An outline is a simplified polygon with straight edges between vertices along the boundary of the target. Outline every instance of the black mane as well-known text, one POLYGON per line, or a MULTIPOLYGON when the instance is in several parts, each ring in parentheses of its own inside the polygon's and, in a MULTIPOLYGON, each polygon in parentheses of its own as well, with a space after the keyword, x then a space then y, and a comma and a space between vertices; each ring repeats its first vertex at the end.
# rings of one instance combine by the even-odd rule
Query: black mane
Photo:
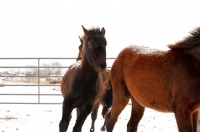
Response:
POLYGON ((88 31, 88 37, 90 35, 101 34, 100 28, 90 28, 88 31))
POLYGON ((174 44, 169 45, 167 46, 171 49, 189 49, 194 47, 200 45, 200 27, 197 28, 190 33, 190 36, 186 37, 181 41, 178 42, 174 44))

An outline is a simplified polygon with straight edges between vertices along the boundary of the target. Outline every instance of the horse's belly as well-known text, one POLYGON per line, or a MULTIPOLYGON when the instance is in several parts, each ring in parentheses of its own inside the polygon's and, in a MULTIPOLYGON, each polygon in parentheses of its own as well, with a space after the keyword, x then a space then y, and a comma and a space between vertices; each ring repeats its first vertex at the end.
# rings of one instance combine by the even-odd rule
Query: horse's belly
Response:
POLYGON ((132 95, 138 103, 140 103, 142 106, 146 107, 162 112, 172 112, 171 102, 170 95, 166 93, 159 93, 158 91, 156 92, 150 92, 150 91, 145 93, 144 91, 140 91, 134 90, 135 91, 131 93, 132 95))
POLYGON ((145 104, 143 105, 149 108, 153 109, 157 111, 164 112, 172 112, 172 110, 170 106, 169 107, 167 102, 161 102, 163 103, 159 102, 151 102, 149 103, 145 103, 147 104, 143 103, 140 104, 145 104))

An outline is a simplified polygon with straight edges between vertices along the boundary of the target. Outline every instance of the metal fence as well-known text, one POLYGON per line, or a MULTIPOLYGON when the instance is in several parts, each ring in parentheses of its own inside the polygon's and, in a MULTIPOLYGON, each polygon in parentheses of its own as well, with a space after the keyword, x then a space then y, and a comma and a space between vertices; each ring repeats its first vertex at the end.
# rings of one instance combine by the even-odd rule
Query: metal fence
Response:
MULTIPOLYGON (((51 76, 47 75, 41 75, 41 69, 48 68, 59 68, 63 69, 63 68, 67 70, 69 66, 75 62, 77 58, 0 58, 0 70, 7 69, 28 69, 33 68, 37 69, 37 75, 10 75, 0 75, 0 81, 4 78, 30 78, 35 78, 37 79, 37 83, 32 84, 28 83, 20 84, 16 82, 9 84, 11 83, 4 83, 3 80, 1 85, 0 83, 0 104, 60 104, 62 103, 62 99, 61 92, 58 90, 57 92, 47 93, 41 93, 41 87, 60 87, 60 84, 42 84, 41 81, 42 78, 54 78, 52 77, 59 78, 57 77, 61 78, 64 76, 62 75, 51 76), (45 61, 49 60, 60 61, 65 62, 65 65, 59 66, 42 66, 41 62, 45 60, 45 61), (19 63, 14 62, 19 60, 22 61, 36 61, 37 64, 36 64, 32 66, 22 65, 21 62, 19 63), (37 92, 33 93, 30 92, 26 93, 20 92, 20 88, 23 88, 21 87, 25 87, 30 89, 31 90, 36 89, 37 89, 37 92), (41 98, 44 97, 48 97, 48 101, 42 101, 41 98), (9 87, 15 88, 8 93, 6 89, 9 89, 9 87), (17 101, 18 99, 23 97, 24 96, 26 97, 22 100, 24 101, 17 101), (34 97, 33 101, 29 101, 28 97, 34 97), (57 99, 53 99, 53 97, 58 97, 57 102, 54 101, 57 99), (16 92, 12 92, 17 89, 17 87, 19 88, 16 92), (34 87, 32 89, 29 87, 34 87), (9 60, 11 63, 8 63, 9 60), (11 100, 12 101, 7 101, 7 100, 11 100), (16 65, 19 64, 21 65, 16 65)), ((110 68, 115 58, 107 58, 108 67, 106 68, 110 68)))

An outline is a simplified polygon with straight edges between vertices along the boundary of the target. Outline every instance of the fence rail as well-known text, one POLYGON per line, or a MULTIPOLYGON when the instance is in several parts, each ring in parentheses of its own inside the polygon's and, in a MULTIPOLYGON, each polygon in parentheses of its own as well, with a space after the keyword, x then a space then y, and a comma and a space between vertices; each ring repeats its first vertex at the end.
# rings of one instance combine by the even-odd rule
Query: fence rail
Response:
MULTIPOLYGON (((60 90, 59 93, 41 93, 41 87, 45 86, 46 87, 55 86, 53 87, 58 87, 61 85, 59 84, 41 84, 41 79, 44 78, 58 78, 58 77, 62 78, 64 76, 58 75, 49 76, 45 75, 41 75, 41 69, 48 68, 64 68, 68 69, 69 67, 72 63, 68 62, 70 60, 74 60, 75 63, 76 58, 0 58, 0 70, 5 69, 9 69, 9 68, 13 69, 18 69, 22 68, 25 69, 32 68, 36 68, 37 70, 37 75, 29 76, 15 75, 9 76, 11 75, 5 75, 1 76, 0 74, 0 80, 1 82, 2 78, 24 78, 26 79, 32 77, 30 78, 35 78, 37 79, 37 83, 35 84, 20 84, 16 83, 16 82, 11 84, 7 84, 2 81, 2 85, 0 81, 0 83, 0 104, 61 104, 62 100, 61 94, 60 90), (6 93, 6 87, 8 90, 8 87, 32 87, 36 87, 37 91, 37 93, 18 93, 18 90, 17 93, 6 93), (33 61, 33 60, 37 62, 38 63, 33 66, 26 66, 28 65, 19 66, 18 67, 16 63, 15 64, 11 63, 12 64, 3 65, 1 64, 4 64, 4 61, 18 61, 20 60, 29 60, 33 61), (41 63, 42 60, 48 60, 61 61, 61 60, 68 63, 63 66, 42 66, 41 63), (38 98, 33 100, 35 101, 25 102, 27 101, 15 101, 21 97, 23 96, 35 96, 38 98), (52 101, 47 102, 40 101, 42 97, 50 97, 50 100, 52 101), (57 102, 55 102, 51 100, 52 98, 52 96, 60 97, 60 100, 57 102), (12 98, 15 100, 13 101, 7 101, 5 100, 12 98), (7 97, 7 99, 5 98, 2 97, 7 97), (1 89, 5 89, 3 90, 1 90, 1 89)), ((112 62, 113 62, 115 58, 107 58, 107 61, 111 61, 107 68, 111 68, 112 62)), ((23 99, 26 100, 26 99, 27 98, 23 99)))

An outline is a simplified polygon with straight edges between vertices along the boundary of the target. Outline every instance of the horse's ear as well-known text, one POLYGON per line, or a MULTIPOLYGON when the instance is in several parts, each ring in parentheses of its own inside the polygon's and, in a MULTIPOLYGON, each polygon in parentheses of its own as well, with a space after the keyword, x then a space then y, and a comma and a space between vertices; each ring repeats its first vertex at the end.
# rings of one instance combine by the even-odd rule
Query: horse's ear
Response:
POLYGON ((79 36, 79 37, 81 44, 83 43, 83 39, 79 36))
POLYGON ((105 35, 105 31, 104 26, 101 30, 101 32, 104 36, 105 35))
POLYGON ((84 28, 83 24, 82 27, 83 30, 85 35, 89 34, 88 33, 88 30, 84 28))

